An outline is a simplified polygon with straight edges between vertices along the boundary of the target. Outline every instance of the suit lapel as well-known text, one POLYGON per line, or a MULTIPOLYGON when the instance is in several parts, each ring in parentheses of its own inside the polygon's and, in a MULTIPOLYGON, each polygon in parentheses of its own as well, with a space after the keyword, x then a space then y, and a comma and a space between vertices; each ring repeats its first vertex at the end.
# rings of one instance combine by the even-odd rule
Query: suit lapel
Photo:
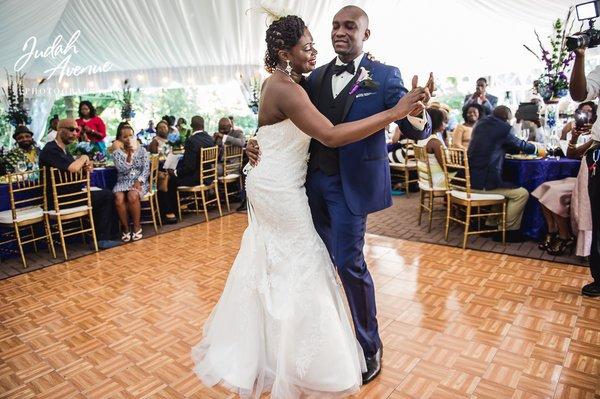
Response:
POLYGON ((319 76, 316 77, 316 88, 313 92, 311 90, 312 96, 311 100, 315 106, 318 106, 318 101, 320 97, 321 92, 324 78, 327 74, 330 68, 335 64, 336 58, 335 58, 324 68, 323 68, 319 76))
MULTIPOLYGON (((360 68, 363 67, 369 71, 371 67, 372 63, 368 58, 368 55, 365 53, 353 78, 350 82, 349 87, 352 88, 358 79, 360 72, 360 68)), ((351 95, 347 96, 343 114, 342 121, 344 121, 358 93, 358 89, 351 95)))

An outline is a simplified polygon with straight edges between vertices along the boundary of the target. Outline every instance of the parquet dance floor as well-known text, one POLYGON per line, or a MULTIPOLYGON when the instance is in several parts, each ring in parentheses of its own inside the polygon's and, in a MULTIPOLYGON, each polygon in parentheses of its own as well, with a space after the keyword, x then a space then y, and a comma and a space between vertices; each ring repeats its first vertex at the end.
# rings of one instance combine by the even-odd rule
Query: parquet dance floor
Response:
MULTIPOLYGON (((579 289, 589 278, 587 268, 399 240, 369 235, 366 253, 376 284, 380 326, 384 347, 384 368, 379 378, 361 390, 359 398, 600 398, 600 300, 581 298, 579 289)), ((203 387, 192 371, 189 348, 201 338, 201 328, 219 296, 246 223, 246 215, 236 214, 15 277, 0 282, 0 398, 232 398, 224 389, 203 387)))

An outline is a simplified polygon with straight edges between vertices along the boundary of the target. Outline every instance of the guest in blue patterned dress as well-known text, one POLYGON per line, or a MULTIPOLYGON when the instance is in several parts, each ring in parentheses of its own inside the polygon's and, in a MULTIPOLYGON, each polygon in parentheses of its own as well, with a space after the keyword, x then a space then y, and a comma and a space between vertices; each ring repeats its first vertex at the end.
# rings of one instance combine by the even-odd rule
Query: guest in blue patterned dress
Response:
POLYGON ((133 128, 127 122, 123 122, 118 126, 116 138, 111 148, 115 166, 118 172, 117 182, 113 190, 115 194, 115 204, 119 216, 122 232, 122 241, 127 242, 142 239, 141 218, 141 200, 148 191, 148 181, 150 170, 150 161, 148 153, 136 140, 133 128), (129 216, 131 216, 133 227, 133 232, 129 232, 129 216))

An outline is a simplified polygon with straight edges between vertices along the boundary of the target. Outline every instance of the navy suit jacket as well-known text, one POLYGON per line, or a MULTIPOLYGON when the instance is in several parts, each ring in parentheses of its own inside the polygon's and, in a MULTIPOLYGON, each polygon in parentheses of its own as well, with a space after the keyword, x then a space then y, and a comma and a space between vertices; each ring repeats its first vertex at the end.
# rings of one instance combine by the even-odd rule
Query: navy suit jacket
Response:
POLYGON ((182 159, 177 166, 178 185, 192 186, 200 184, 200 152, 202 148, 207 148, 215 146, 214 138, 204 131, 192 135, 187 138, 184 145, 185 152, 182 159))
POLYGON ((491 190, 504 187, 510 187, 510 184, 505 183, 502 178, 503 165, 506 152, 515 153, 521 151, 528 154, 532 154, 536 152, 536 147, 532 144, 519 139, 511 133, 511 125, 501 119, 494 116, 489 116, 477 122, 473 129, 468 149, 468 156, 471 179, 471 188, 481 190, 491 190))
MULTIPOLYGON (((362 140, 338 148, 339 160, 339 168, 345 200, 351 212, 356 215, 365 215, 388 207, 392 205, 390 170, 384 128, 382 130, 362 140)), ((370 59, 365 54, 359 66, 370 72, 373 81, 379 83, 377 90, 362 87, 347 99, 342 120, 346 122, 357 121, 394 107, 407 90, 404 86, 399 69, 370 59)), ((307 78, 304 86, 313 104, 317 104, 327 70, 335 64, 335 59, 329 63, 318 68, 307 78)), ((417 131, 406 118, 397 122, 404 137, 416 140, 428 137, 431 132, 431 120, 425 112, 428 122, 423 131, 417 131)), ((358 70, 352 82, 356 81, 359 75, 358 70)))

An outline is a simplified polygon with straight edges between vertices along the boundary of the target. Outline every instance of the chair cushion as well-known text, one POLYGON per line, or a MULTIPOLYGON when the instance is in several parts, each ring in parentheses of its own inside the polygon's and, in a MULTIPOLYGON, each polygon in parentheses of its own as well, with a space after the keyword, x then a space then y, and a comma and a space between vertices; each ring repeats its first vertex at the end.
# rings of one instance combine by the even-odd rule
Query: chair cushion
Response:
POLYGON ((178 185, 177 190, 184 191, 198 191, 207 190, 213 187, 213 185, 209 186, 202 184, 203 185, 193 186, 179 186, 178 185))
POLYGON ((238 174, 233 173, 225 176, 222 176, 218 178, 220 181, 227 180, 235 180, 239 178, 241 176, 238 174))
POLYGON ((15 220, 13 220, 12 211, 8 210, 0 212, 0 223, 6 224, 10 224, 14 222, 20 222, 24 221, 38 218, 43 216, 43 209, 40 207, 27 207, 17 209, 17 216, 15 220))
MULTIPOLYGON (((81 205, 83 206, 79 206, 70 208, 65 208, 60 211, 61 216, 62 215, 66 215, 89 210, 90 208, 85 205, 81 205)), ((47 212, 50 215, 55 216, 58 214, 55 210, 51 210, 47 212)))
MULTIPOLYGON (((500 200, 504 200, 506 198, 500 194, 491 194, 493 193, 488 194, 484 193, 475 193, 471 192, 470 199, 476 201, 500 200)), ((451 193, 452 196, 463 200, 467 200, 467 193, 462 191, 456 190, 452 190, 451 193)))
POLYGON ((430 187, 428 182, 424 181, 419 181, 418 184, 420 189, 426 191, 435 191, 446 192, 447 190, 440 187, 435 187, 437 188, 433 189, 430 187))
POLYGON ((141 200, 142 201, 148 201, 154 196, 156 192, 147 192, 141 200))
POLYGON ((393 168, 401 169, 406 168, 416 168, 417 166, 417 162, 413 160, 409 160, 405 163, 407 164, 401 163, 390 162, 390 167, 393 168))

